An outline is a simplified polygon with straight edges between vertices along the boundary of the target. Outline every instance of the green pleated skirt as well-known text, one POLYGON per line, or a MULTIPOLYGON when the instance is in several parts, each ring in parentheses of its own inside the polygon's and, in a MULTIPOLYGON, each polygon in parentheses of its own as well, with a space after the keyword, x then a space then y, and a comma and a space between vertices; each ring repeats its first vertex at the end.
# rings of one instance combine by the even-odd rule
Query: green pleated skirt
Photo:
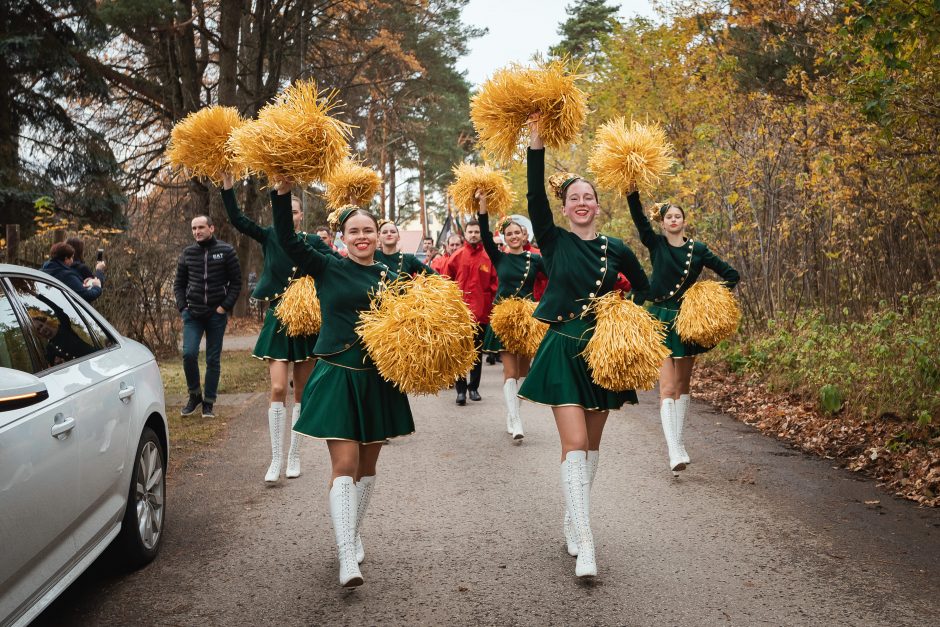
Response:
POLYGON ((506 350, 497 335, 493 330, 491 325, 487 325, 482 346, 482 351, 488 353, 497 353, 506 350))
POLYGON ((356 441, 367 444, 414 433, 415 427, 407 396, 392 384, 381 377, 361 344, 357 343, 340 354, 320 356, 304 390, 300 416, 292 430, 301 434, 319 439, 356 441))
POLYGON ((317 340, 317 335, 311 335, 292 337, 288 335, 286 330, 274 314, 275 303, 271 303, 266 313, 261 331, 252 353, 257 359, 278 361, 301 362, 315 358, 314 347, 317 340))
POLYGON ((691 357, 711 350, 695 343, 683 342, 675 328, 675 321, 679 311, 677 303, 668 302, 657 305, 649 304, 648 311, 656 318, 665 323, 667 332, 664 342, 666 346, 670 351, 671 357, 676 358, 691 357))
POLYGON ((582 353, 593 333, 592 323, 579 319, 551 324, 535 356, 529 373, 518 392, 519 397, 538 403, 555 407, 564 406, 577 406, 589 410, 605 411, 620 408, 625 403, 634 404, 638 402, 636 393, 632 390, 617 392, 605 389, 594 382, 582 353))

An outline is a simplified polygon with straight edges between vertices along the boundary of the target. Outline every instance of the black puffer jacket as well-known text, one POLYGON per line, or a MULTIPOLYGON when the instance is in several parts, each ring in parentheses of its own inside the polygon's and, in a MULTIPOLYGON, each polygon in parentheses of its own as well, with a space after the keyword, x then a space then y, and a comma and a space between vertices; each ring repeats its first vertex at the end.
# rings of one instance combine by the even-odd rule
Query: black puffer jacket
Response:
POLYGON ((194 317, 207 317, 220 306, 231 312, 238 297, 241 287, 241 273, 236 251, 231 245, 213 237, 202 242, 197 242, 185 248, 179 258, 174 285, 174 291, 177 308, 181 311, 187 308, 194 317))

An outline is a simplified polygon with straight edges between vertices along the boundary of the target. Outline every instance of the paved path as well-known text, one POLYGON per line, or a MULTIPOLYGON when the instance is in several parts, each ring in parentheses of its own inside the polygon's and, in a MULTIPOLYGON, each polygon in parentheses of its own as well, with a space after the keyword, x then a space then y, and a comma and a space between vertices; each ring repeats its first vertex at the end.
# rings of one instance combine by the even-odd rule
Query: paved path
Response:
POLYGON ((376 625, 413 624, 556 625, 936 625, 940 589, 940 510, 921 509, 880 492, 871 482, 832 467, 832 462, 802 455, 706 407, 693 404, 689 442, 694 464, 676 481, 668 471, 654 396, 641 394, 641 404, 610 416, 592 499, 600 575, 594 582, 578 581, 562 540, 557 436, 548 408, 523 404, 527 438, 514 446, 505 433, 499 366, 484 367, 483 402, 456 408, 451 392, 412 400, 419 433, 387 446, 363 536, 366 545, 365 586, 352 592, 339 588, 326 493, 328 462, 324 443, 305 440, 302 477, 270 486, 261 480, 269 460, 263 396, 257 396, 230 420, 228 435, 170 479, 168 524, 162 555, 148 569, 117 579, 96 565, 39 619, 37 625, 376 625))

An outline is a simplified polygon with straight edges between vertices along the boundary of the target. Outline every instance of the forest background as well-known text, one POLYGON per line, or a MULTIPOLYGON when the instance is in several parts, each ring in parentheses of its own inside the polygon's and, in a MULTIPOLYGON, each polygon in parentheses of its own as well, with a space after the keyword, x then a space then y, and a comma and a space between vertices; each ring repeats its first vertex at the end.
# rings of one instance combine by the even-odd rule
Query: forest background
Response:
MULTIPOLYGON (((591 111, 581 145, 549 154, 549 167, 584 173, 593 130, 618 115, 662 123, 678 154, 673 174, 647 203, 669 198, 688 210, 694 233, 742 272, 738 294, 745 316, 741 334, 713 355, 734 372, 757 377, 769 388, 809 402, 829 417, 826 428, 855 436, 847 420, 885 429, 880 454, 918 455, 921 500, 935 500, 940 486, 940 365, 935 348, 940 344, 940 0, 676 0, 654 3, 661 19, 618 19, 615 5, 604 0, 575 0, 551 56, 569 56, 584 75, 591 111)), ((179 325, 170 284, 176 257, 189 238, 184 217, 206 210, 218 219, 220 237, 236 244, 245 269, 259 266, 259 250, 227 227, 215 191, 199 181, 172 178, 162 156, 171 127, 188 113, 210 104, 232 105, 250 117, 293 79, 314 78, 345 102, 340 118, 355 125, 353 149, 385 178, 379 206, 392 218, 410 220, 423 208, 441 214, 453 163, 479 159, 467 113, 471 87, 454 66, 478 32, 460 22, 464 0, 125 0, 33 2, 13 0, 0 6, 0 111, 0 172, 1 222, 21 224, 20 262, 35 265, 45 257, 55 229, 83 233, 91 251, 100 243, 108 248, 109 285, 98 307, 125 332, 163 353, 176 351, 179 325)), ((643 257, 624 200, 601 190, 604 231, 626 238, 643 257)), ((248 180, 240 192, 248 216, 265 222, 264 181, 248 180)), ((848 456, 872 456, 871 442, 861 436, 842 450, 848 456)), ((321 200, 309 193, 308 229, 323 220, 321 200)), ((524 170, 517 166, 509 172, 523 208, 524 170)))

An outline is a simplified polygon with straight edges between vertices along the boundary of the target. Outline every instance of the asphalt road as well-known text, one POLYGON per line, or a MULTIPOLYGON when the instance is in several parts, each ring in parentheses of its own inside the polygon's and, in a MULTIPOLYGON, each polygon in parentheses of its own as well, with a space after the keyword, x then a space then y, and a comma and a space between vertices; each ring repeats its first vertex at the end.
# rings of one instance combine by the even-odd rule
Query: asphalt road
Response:
POLYGON ((549 409, 523 403, 526 439, 517 446, 506 435, 500 366, 484 366, 483 401, 456 408, 452 392, 412 399, 418 433, 395 442, 383 450, 378 480, 363 532, 366 554, 364 587, 351 591, 339 587, 327 498, 328 458, 324 443, 305 439, 302 477, 269 486, 262 481, 269 459, 264 396, 259 394, 231 414, 227 435, 172 477, 168 490, 168 523, 162 554, 146 569, 124 577, 113 576, 104 564, 95 565, 35 622, 39 625, 382 625, 405 624, 567 625, 937 625, 940 588, 940 510, 923 509, 880 492, 872 482, 833 467, 832 462, 799 453, 693 401, 688 445, 694 463, 677 481, 669 471, 653 393, 641 394, 641 404, 610 415, 592 498, 593 527, 598 548, 599 576, 592 582, 579 581, 563 543, 558 441, 549 409))

